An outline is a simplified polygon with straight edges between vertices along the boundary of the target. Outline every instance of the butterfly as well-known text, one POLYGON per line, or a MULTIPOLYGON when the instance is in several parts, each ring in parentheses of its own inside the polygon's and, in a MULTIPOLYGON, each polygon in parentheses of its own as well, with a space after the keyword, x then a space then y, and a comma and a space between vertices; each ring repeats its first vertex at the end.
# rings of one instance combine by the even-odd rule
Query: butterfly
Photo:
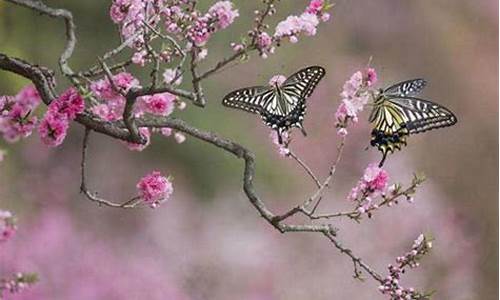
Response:
POLYGON ((316 86, 326 73, 324 68, 319 66, 311 66, 300 70, 290 76, 280 84, 276 81, 273 85, 248 87, 236 90, 228 94, 223 98, 222 103, 225 106, 243 110, 252 113, 259 114, 265 124, 277 132, 279 144, 283 144, 282 134, 293 127, 300 128, 305 137, 307 135, 302 124, 306 110, 306 100, 313 92, 316 86))
POLYGON ((382 166, 388 153, 400 149, 407 144, 406 138, 411 134, 415 134, 434 129, 451 126, 457 123, 457 118, 450 110, 443 106, 430 101, 415 97, 426 87, 427 82, 423 79, 413 79, 397 83, 385 89, 380 90, 375 99, 374 106, 369 118, 370 122, 375 124, 374 128, 371 133, 371 146, 377 147, 383 154, 379 167, 382 166))

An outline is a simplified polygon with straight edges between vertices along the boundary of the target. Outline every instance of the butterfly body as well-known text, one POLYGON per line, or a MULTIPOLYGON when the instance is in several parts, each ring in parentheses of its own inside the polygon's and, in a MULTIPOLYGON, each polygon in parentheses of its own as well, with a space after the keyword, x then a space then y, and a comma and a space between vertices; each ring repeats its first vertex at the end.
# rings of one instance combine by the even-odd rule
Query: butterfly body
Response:
POLYGON ((232 92, 225 96, 222 102, 223 106, 240 109, 249 112, 259 114, 265 124, 275 130, 278 134, 279 143, 283 143, 281 135, 293 127, 300 128, 303 134, 306 134, 302 124, 303 122, 306 110, 306 100, 312 93, 314 89, 326 72, 322 67, 316 66, 312 66, 300 70, 289 77, 280 84, 276 82, 272 85, 268 86, 258 86, 240 89, 232 92))
POLYGON ((380 90, 376 99, 369 120, 376 125, 371 133, 371 145, 378 148, 383 153, 383 158, 379 165, 382 166, 388 154, 400 149, 407 144, 407 137, 411 134, 416 134, 430 130, 454 125, 457 121, 456 116, 448 109, 434 102, 414 97, 424 89, 426 85, 426 81, 422 79, 414 79, 395 84, 384 90, 380 90))

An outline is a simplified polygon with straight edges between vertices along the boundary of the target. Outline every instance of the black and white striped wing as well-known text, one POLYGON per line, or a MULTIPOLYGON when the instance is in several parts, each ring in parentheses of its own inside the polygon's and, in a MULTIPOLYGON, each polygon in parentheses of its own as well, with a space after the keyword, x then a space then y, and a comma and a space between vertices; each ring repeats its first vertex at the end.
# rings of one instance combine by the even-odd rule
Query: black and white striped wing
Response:
POLYGON ((387 97, 410 97, 415 96, 421 92, 426 86, 427 82, 423 79, 412 79, 397 83, 385 89, 382 93, 387 97))
POLYGON ((319 82, 325 75, 325 68, 318 66, 311 66, 300 70, 293 74, 283 83, 282 88, 285 93, 289 96, 292 96, 300 98, 304 100, 310 96, 319 82))
POLYGON ((261 113, 264 105, 268 100, 274 93, 273 89, 270 87, 256 86, 236 90, 230 93, 223 98, 222 104, 228 107, 240 109, 248 112, 255 113, 261 113))
POLYGON ((403 124, 410 134, 414 134, 423 132, 434 129, 451 126, 456 124, 457 120, 456 116, 451 111, 445 107, 430 101, 412 97, 394 97, 387 100, 399 110, 405 120, 403 124))

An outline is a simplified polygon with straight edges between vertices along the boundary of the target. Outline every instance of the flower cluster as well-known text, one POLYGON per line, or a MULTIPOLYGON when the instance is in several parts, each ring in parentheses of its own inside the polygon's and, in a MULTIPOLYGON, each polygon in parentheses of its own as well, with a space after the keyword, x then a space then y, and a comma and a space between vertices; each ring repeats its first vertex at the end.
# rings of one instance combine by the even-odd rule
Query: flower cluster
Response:
POLYGON ((388 174, 384 169, 380 168, 375 164, 371 164, 365 169, 363 177, 359 180, 357 184, 351 191, 348 197, 348 199, 352 201, 356 201, 358 206, 357 208, 358 212, 363 213, 368 213, 372 210, 378 208, 377 204, 373 203, 374 198, 381 194, 385 193, 387 186, 389 178, 388 174))
POLYGON ((312 0, 309 4, 304 13, 299 16, 288 16, 285 20, 278 23, 275 29, 274 37, 278 42, 285 38, 288 38, 290 42, 295 43, 298 41, 298 36, 302 33, 308 36, 316 35, 316 28, 319 24, 320 20, 325 22, 329 20, 330 16, 326 11, 332 6, 326 0, 312 0))
POLYGON ((11 294, 16 294, 27 288, 38 281, 38 276, 34 273, 18 273, 11 279, 0 279, 0 299, 4 299, 4 298, 7 293, 13 295, 11 294))
POLYGON ((164 1, 152 0, 114 0, 110 8, 110 16, 113 22, 119 25, 121 34, 123 39, 129 42, 128 46, 135 49, 136 51, 133 57, 134 63, 143 64, 145 63, 146 55, 145 46, 148 30, 149 32, 148 26, 153 27, 159 23, 160 19, 160 14, 164 8, 164 1))
MULTIPOLYGON (((190 0, 171 1, 149 0, 114 0, 110 8, 110 16, 113 22, 119 25, 122 38, 129 41, 128 45, 136 51, 131 58, 134 63, 143 66, 154 58, 169 63, 174 57, 183 55, 178 47, 164 47, 158 54, 146 45, 154 38, 161 35, 159 25, 163 25, 166 32, 181 40, 187 38, 191 46, 202 47, 216 31, 224 29, 234 22, 235 18, 239 16, 238 10, 234 9, 231 1, 218 1, 208 9, 206 14, 194 9, 194 2, 190 0)), ((199 54, 207 52, 200 51, 199 54)))
POLYGON ((0 96, 0 133, 5 140, 10 143, 16 142, 21 138, 25 138, 31 135, 37 123, 37 118, 33 113, 40 103, 41 99, 38 92, 34 86, 29 85, 24 88, 15 96, 0 96))
POLYGON ((137 187, 140 199, 145 203, 152 208, 156 208, 162 203, 168 200, 173 192, 173 185, 169 179, 161 175, 161 173, 157 171, 153 171, 153 172, 145 176, 138 182, 137 187))
POLYGON ((16 230, 15 219, 12 213, 8 211, 0 210, 0 242, 4 242, 8 240, 14 235, 16 230))
POLYGON ((198 12, 192 13, 192 25, 188 27, 187 35, 189 40, 195 45, 199 47, 205 45, 212 35, 214 33, 219 30, 224 29, 234 22, 235 18, 239 16, 238 10, 234 9, 231 1, 218 1, 211 7, 209 9, 207 13, 203 15, 198 12))
POLYGON ((40 123, 38 129, 38 131, 43 142, 47 145, 53 147, 59 146, 63 142, 68 130, 70 121, 76 118, 77 115, 83 112, 84 108, 84 101, 82 97, 75 88, 71 87, 50 103, 48 109, 40 123))
POLYGON ((396 259, 397 265, 395 266, 391 264, 388 266, 389 274, 383 281, 383 284, 379 286, 379 290, 384 294, 389 296, 391 300, 414 300, 429 299, 430 295, 417 292, 414 288, 404 288, 400 282, 402 273, 406 272, 404 268, 408 266, 412 268, 418 267, 420 259, 429 252, 432 247, 432 243, 430 239, 421 234, 420 234, 418 238, 415 240, 411 250, 403 256, 401 256, 396 259))
POLYGON ((336 123, 335 124, 339 135, 343 136, 347 135, 347 128, 350 123, 356 123, 358 120, 358 113, 362 111, 364 107, 368 102, 370 97, 370 91, 368 88, 374 85, 377 80, 377 75, 374 69, 369 68, 364 72, 358 71, 353 74, 349 80, 344 83, 342 91, 340 95, 342 100, 335 114, 336 123))
MULTIPOLYGON (((96 105, 91 108, 92 112, 104 120, 111 122, 121 120, 123 116, 126 100, 124 95, 132 89, 141 87, 139 80, 127 72, 122 72, 112 76, 112 82, 107 78, 100 79, 91 83, 90 88, 94 95, 100 99, 101 103, 96 105)), ((134 107, 134 116, 139 117, 145 114, 150 114, 158 116, 168 116, 173 112, 176 105, 181 109, 185 108, 186 104, 178 100, 176 96, 167 92, 138 97, 136 105, 134 107)), ((140 151, 147 147, 151 134, 149 128, 140 128, 141 135, 147 140, 146 144, 142 144, 126 143, 130 150, 140 151)), ((170 84, 180 84, 181 78, 177 76, 174 70, 167 69, 164 74, 164 79, 170 84)))

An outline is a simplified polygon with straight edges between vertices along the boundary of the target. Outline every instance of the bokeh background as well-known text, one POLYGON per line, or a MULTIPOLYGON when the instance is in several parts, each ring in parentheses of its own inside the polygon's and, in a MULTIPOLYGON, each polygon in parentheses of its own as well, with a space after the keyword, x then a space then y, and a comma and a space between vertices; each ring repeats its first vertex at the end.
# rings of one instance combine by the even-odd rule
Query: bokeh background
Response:
MULTIPOLYGON (((340 238, 381 272, 396 256, 405 253, 420 232, 430 232, 436 238, 432 254, 424 259, 421 267, 404 276, 404 285, 436 291, 435 299, 497 299, 498 295, 498 55, 498 1, 419 1, 353 1, 339 0, 332 12, 332 20, 319 26, 318 36, 301 38, 298 44, 286 44, 266 60, 253 56, 250 63, 234 67, 215 76, 204 84, 209 103, 205 110, 191 106, 176 115, 203 129, 216 131, 245 145, 257 154, 257 186, 259 193, 271 208, 283 211, 311 194, 315 188, 293 161, 280 158, 270 141, 268 130, 255 116, 223 108, 219 101, 228 91, 243 86, 264 83, 275 73, 289 74, 302 66, 317 64, 325 66, 328 74, 309 101, 305 126, 309 134, 306 139, 295 131, 293 149, 323 177, 334 157, 337 140, 333 117, 343 82, 354 72, 364 67, 372 55, 381 86, 412 77, 425 77, 430 83, 423 95, 452 109, 460 119, 456 126, 411 137, 407 148, 391 156, 386 166, 393 182, 409 182, 414 171, 424 172, 429 179, 416 195, 414 204, 405 203, 377 212, 373 218, 358 224, 348 220, 333 221, 341 230, 340 238)), ((89 184, 104 196, 120 201, 134 194, 136 181, 153 168, 175 176, 175 192, 171 201, 156 210, 145 209, 125 211, 96 206, 79 195, 79 168, 82 127, 75 124, 63 145, 56 149, 46 149, 35 135, 15 145, 0 144, 8 153, 0 168, 0 208, 15 211, 19 220, 19 231, 13 240, 2 246, 0 253, 0 275, 15 271, 37 271, 42 279, 33 289, 12 299, 383 299, 374 281, 359 282, 352 278, 352 263, 320 237, 312 234, 281 235, 260 218, 244 196, 241 188, 242 164, 229 155, 193 139, 177 145, 173 139, 155 137, 150 147, 139 153, 128 151, 121 142, 93 134, 90 149, 89 184)), ((1 1, 0 6, 0 51, 55 68, 64 40, 64 30, 60 21, 39 16, 1 1)), ((109 1, 61 1, 46 2, 73 10, 78 28, 79 41, 71 62, 76 70, 93 64, 97 57, 119 42, 118 34, 108 16, 109 1)), ((370 129, 366 112, 363 119, 350 133, 345 153, 333 185, 323 203, 323 210, 348 208, 347 193, 359 178, 368 163, 378 161, 380 155, 375 149, 363 150, 368 145, 370 129)), ((235 1, 241 15, 233 26, 217 34, 210 42, 206 67, 230 53, 229 44, 246 32, 259 1, 235 1)), ((0 94, 14 94, 27 83, 24 79, 0 71, 0 94)), ((308 1, 281 1, 271 26, 287 15, 300 13, 308 1)), ((68 83, 59 78, 60 90, 68 83)), ((208 7, 212 1, 202 1, 208 7)))

